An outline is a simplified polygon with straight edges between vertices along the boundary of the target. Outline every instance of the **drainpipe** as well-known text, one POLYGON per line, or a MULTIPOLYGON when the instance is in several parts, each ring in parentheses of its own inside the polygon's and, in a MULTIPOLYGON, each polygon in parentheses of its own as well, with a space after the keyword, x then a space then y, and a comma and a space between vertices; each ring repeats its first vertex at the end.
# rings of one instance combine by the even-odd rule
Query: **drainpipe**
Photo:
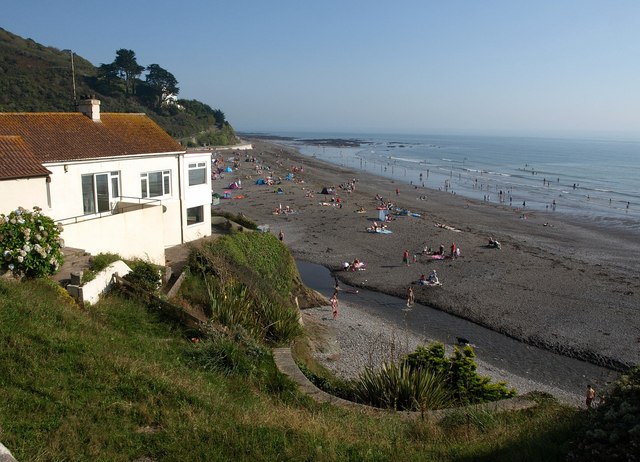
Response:
POLYGON ((178 169, 178 175, 179 197, 180 219, 180 228, 181 244, 185 243, 184 242, 184 215, 183 204, 184 202, 183 197, 182 176, 181 161, 181 157, 178 153, 177 157, 178 169))

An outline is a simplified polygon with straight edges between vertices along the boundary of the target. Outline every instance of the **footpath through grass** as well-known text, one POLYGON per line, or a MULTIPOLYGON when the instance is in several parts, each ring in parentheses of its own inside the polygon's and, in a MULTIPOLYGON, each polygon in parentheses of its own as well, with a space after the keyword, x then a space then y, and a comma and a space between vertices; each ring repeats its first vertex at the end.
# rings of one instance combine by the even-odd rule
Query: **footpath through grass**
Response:
POLYGON ((91 308, 78 308, 62 290, 44 279, 20 283, 0 281, 0 439, 19 461, 115 461, 152 460, 156 461, 275 460, 563 460, 576 412, 546 401, 535 410, 498 416, 483 414, 452 417, 439 426, 426 422, 405 422, 396 417, 372 417, 353 411, 317 405, 298 393, 293 385, 277 373, 270 357, 259 365, 259 371, 220 372, 197 363, 199 344, 191 342, 179 327, 165 322, 138 302, 113 294, 91 308))

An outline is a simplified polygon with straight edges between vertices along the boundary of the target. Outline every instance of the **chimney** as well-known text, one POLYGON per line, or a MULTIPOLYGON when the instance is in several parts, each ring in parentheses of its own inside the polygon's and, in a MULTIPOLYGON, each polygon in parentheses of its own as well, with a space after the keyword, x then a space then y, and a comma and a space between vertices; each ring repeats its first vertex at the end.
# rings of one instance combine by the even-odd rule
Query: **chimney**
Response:
POLYGON ((77 105, 78 111, 90 118, 94 122, 100 122, 100 100, 96 99, 94 95, 89 95, 79 101, 77 105))

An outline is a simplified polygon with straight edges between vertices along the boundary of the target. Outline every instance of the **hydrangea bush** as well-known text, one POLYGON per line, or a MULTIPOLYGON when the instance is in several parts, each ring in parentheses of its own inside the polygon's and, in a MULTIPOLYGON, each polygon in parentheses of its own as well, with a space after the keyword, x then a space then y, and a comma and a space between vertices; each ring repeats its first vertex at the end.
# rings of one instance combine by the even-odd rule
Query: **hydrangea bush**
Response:
POLYGON ((42 214, 40 207, 34 207, 32 212, 20 207, 6 215, 0 213, 0 254, 2 258, 0 265, 1 269, 7 269, 20 276, 31 277, 40 277, 54 274, 60 267, 63 261, 62 249, 65 245, 60 237, 62 226, 56 223, 49 217, 42 214))

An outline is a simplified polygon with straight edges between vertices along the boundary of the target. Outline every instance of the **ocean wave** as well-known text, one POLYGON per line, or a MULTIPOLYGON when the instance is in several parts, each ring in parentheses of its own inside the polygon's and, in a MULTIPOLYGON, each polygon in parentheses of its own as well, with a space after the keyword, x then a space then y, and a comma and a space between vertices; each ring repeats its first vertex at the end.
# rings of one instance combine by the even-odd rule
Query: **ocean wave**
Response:
POLYGON ((414 163, 418 164, 422 163, 423 160, 417 159, 411 159, 399 157, 389 156, 389 159, 401 161, 410 163, 414 163))

